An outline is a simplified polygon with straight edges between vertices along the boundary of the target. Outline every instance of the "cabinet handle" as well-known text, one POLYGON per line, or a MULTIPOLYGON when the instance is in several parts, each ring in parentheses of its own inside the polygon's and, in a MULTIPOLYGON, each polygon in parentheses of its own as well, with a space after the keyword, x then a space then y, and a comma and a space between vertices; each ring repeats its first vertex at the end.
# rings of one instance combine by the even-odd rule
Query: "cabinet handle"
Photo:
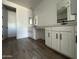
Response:
POLYGON ((62 34, 60 32, 60 40, 62 40, 62 34))
POLYGON ((48 37, 50 37, 50 33, 48 33, 48 37))
POLYGON ((58 39, 58 34, 56 32, 56 39, 58 39))

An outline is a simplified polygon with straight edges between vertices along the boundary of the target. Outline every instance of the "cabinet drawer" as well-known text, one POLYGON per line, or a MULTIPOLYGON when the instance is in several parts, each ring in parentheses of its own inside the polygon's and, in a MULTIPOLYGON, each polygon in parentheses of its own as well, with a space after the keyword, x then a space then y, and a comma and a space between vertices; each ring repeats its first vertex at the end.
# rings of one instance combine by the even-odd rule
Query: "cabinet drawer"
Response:
POLYGON ((61 27, 53 27, 52 30, 55 31, 73 31, 74 29, 74 27, 70 26, 65 26, 61 27))

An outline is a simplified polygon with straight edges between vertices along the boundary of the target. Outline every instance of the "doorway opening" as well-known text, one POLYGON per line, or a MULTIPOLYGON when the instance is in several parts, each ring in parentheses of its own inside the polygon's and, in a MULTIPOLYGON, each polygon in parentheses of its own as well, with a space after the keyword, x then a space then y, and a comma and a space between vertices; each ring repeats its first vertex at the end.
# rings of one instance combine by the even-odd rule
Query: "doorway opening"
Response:
POLYGON ((16 26, 16 8, 11 7, 9 6, 3 5, 2 10, 2 23, 3 21, 2 28, 2 38, 3 40, 8 38, 11 37, 15 37, 16 38, 17 31, 16 26))

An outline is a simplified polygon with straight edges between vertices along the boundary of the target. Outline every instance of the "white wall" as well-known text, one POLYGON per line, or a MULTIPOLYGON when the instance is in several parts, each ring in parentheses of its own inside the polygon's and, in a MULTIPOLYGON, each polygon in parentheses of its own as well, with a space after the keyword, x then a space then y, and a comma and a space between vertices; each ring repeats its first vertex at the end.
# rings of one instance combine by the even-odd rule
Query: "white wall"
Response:
POLYGON ((32 16, 32 10, 24 7, 11 2, 6 0, 3 0, 3 4, 16 8, 16 14, 17 26, 17 39, 24 38, 28 37, 28 29, 29 25, 28 22, 29 18, 28 17, 32 16))
POLYGON ((28 34, 29 27, 28 29, 29 25, 28 23, 29 17, 30 15, 31 17, 31 11, 27 9, 19 8, 18 7, 16 13, 17 11, 17 38, 22 38, 29 37, 29 32, 28 34))
POLYGON ((44 0, 37 6, 38 7, 34 9, 33 12, 34 15, 38 16, 38 25, 41 26, 45 26, 57 24, 57 8, 56 3, 60 0, 44 0))
POLYGON ((16 28, 16 12, 14 11, 8 10, 8 37, 16 37, 16 31, 17 33, 16 28))

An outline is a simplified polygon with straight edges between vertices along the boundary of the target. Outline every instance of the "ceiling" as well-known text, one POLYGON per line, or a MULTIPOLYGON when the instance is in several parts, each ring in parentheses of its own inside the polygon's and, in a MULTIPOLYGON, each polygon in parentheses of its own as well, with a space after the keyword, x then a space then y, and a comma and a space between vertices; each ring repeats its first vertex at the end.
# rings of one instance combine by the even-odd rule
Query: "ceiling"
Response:
POLYGON ((35 8, 37 5, 38 4, 43 0, 7 0, 9 1, 23 6, 31 9, 35 8))

